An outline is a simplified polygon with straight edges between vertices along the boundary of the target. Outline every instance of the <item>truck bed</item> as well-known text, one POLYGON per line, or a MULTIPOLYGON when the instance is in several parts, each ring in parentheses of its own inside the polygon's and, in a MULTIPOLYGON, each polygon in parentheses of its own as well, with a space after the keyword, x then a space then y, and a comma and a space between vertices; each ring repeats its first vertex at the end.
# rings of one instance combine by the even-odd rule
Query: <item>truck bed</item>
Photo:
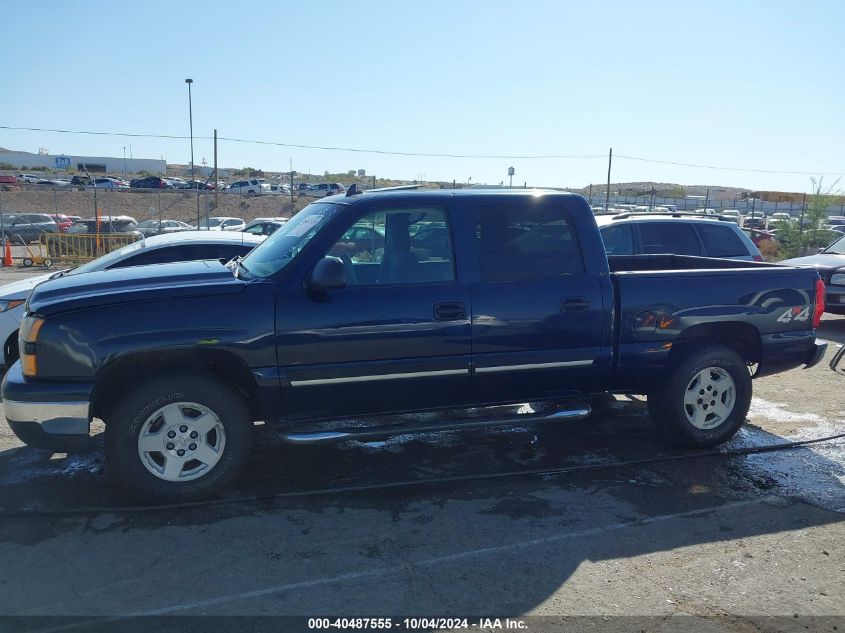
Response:
POLYGON ((668 254, 654 255, 608 256, 609 268, 611 272, 678 271, 682 270, 723 269, 735 269, 746 268, 750 269, 771 268, 779 268, 779 265, 759 262, 668 254))

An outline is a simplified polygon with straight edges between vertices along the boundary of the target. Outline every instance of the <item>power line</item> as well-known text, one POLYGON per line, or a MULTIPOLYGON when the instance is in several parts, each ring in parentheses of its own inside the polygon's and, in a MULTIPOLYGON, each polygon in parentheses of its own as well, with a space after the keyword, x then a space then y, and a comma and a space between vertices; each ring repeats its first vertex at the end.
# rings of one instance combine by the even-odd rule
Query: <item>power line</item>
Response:
POLYGON ((829 176, 842 176, 844 172, 827 172, 789 171, 773 170, 706 165, 662 160, 622 155, 614 155, 618 158, 642 162, 705 169, 752 173, 780 174, 785 175, 829 176))
MULTIPOLYGON (((511 160, 520 159, 525 160, 560 159, 604 159, 604 154, 578 155, 550 154, 546 155, 511 155, 408 152, 374 149, 311 145, 237 138, 218 136, 218 141, 275 146, 290 148, 375 154, 414 157, 493 159, 511 160)), ((191 138, 181 135, 170 135, 116 132, 70 130, 6 126, 0 126, 0 129, 86 135, 182 140, 191 138)), ((213 140, 213 137, 202 136, 194 136, 195 139, 213 140)))
MULTIPOLYGON (((410 152, 363 148, 312 145, 217 136, 218 140, 227 142, 324 151, 335 151, 370 154, 412 157, 480 159, 515 160, 591 159, 606 159, 606 154, 567 155, 563 154, 529 155, 497 154, 474 154, 410 152)), ((761 169, 727 166, 708 165, 656 159, 617 154, 618 159, 657 164, 703 169, 748 173, 757 173, 787 175, 822 176, 844 176, 845 172, 834 172, 761 169)), ((178 135, 59 129, 10 126, 0 125, 0 129, 11 130, 101 136, 179 140, 188 140, 190 136, 178 135)), ((206 140, 214 140, 209 136, 195 136, 194 138, 206 140)))

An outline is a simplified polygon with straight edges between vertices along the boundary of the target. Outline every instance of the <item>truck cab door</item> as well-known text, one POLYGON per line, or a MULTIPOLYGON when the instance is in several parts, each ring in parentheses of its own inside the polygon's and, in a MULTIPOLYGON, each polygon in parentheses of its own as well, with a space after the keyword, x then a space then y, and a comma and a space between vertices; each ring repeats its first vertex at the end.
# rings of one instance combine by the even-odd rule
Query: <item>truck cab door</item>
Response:
POLYGON ((468 286, 456 278, 454 251, 431 253, 413 238, 424 227, 437 226, 452 231, 448 207, 430 203, 415 205, 406 201, 397 209, 385 201, 367 204, 359 202, 312 261, 303 266, 304 273, 284 285, 277 299, 276 342, 284 405, 286 415, 319 418, 436 408, 461 404, 469 397, 470 327, 468 286), (318 261, 328 256, 343 263, 345 286, 320 292, 309 291, 309 277, 318 261))
MULTIPOLYGON (((505 202, 479 203, 471 210, 471 224, 478 260, 478 280, 471 284, 473 360, 473 395, 478 402, 512 401, 551 398, 596 391, 602 383, 612 356, 610 337, 612 310, 608 273, 597 268, 593 259, 584 255, 584 247, 595 247, 596 238, 583 246, 575 218, 584 214, 571 214, 562 198, 527 197, 505 202)), ((594 224, 582 228, 598 234, 594 224)))

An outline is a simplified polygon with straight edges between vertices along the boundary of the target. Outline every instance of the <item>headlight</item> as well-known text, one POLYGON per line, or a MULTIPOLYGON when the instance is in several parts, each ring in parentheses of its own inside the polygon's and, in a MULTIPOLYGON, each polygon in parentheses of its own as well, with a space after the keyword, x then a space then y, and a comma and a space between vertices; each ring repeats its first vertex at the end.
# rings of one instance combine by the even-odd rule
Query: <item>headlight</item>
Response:
POLYGON ((845 273, 839 273, 832 275, 830 284, 834 285, 845 285, 845 273))
POLYGON ((0 299, 0 313, 5 312, 12 309, 24 304, 26 300, 25 298, 21 299, 0 299))
POLYGON ((36 344, 40 330, 44 323, 44 319, 34 315, 28 315, 22 321, 19 330, 19 345, 21 365, 23 374, 28 377, 32 377, 36 375, 37 371, 36 360, 36 344))

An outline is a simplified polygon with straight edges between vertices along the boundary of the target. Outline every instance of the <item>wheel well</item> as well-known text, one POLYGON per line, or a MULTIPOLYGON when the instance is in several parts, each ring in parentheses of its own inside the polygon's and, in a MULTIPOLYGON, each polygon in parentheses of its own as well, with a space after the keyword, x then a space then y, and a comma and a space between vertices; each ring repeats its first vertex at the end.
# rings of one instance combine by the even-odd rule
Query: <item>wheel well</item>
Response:
POLYGON ((253 416, 257 415, 257 387, 254 377, 243 361, 233 353, 216 350, 173 350, 175 351, 153 352, 134 354, 119 358, 109 363, 97 372, 91 399, 92 407, 91 416, 103 419, 121 394, 122 390, 157 371, 166 370, 208 374, 234 389, 243 396, 253 416))
POLYGON ((722 322, 696 325, 684 330, 681 334, 673 343, 669 356, 669 364, 677 361, 692 349, 714 344, 723 345, 732 349, 747 363, 757 363, 761 361, 762 349, 761 338, 758 330, 752 325, 741 322, 722 322))
POLYGON ((4 343, 3 349, 5 362, 10 367, 19 357, 18 329, 11 333, 4 343))

